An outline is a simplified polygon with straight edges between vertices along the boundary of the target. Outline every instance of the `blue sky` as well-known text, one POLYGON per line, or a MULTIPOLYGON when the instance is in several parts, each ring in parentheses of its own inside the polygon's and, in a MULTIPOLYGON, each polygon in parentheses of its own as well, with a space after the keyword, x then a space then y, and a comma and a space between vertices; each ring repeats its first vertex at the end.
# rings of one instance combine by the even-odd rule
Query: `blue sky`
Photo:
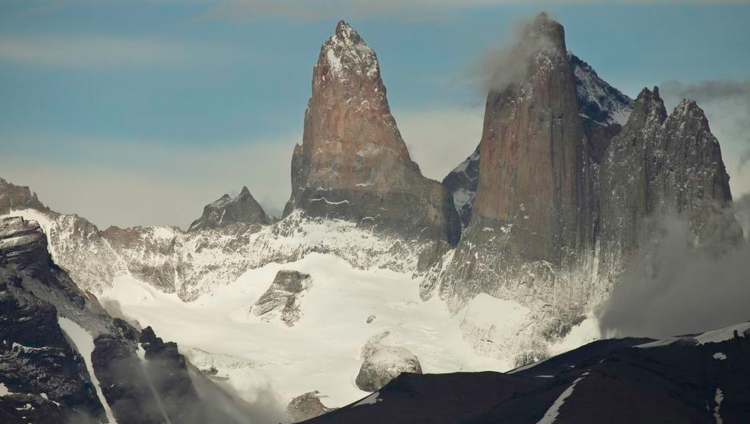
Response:
MULTIPOLYGON (((163 224, 186 226, 201 213, 203 205, 226 193, 236 193, 244 184, 271 212, 278 212, 288 197, 291 150, 301 139, 303 113, 310 93, 311 70, 323 41, 332 33, 338 19, 347 19, 377 52, 393 112, 413 156, 428 176, 439 179, 474 149, 481 133, 483 94, 466 78, 471 67, 487 50, 500 48, 512 33, 516 22, 544 9, 565 25, 568 47, 593 66, 603 78, 633 97, 641 87, 676 79, 684 87, 722 79, 743 88, 750 77, 750 5, 669 1, 628 4, 604 1, 551 1, 521 5, 506 1, 386 0, 379 3, 311 0, 77 1, 0 1, 0 177, 32 187, 53 209, 85 216, 100 226, 163 224)), ((750 104, 743 92, 729 99, 708 97, 703 105, 723 146, 735 193, 750 192, 750 166, 740 167, 741 157, 749 147, 742 110, 750 104)))

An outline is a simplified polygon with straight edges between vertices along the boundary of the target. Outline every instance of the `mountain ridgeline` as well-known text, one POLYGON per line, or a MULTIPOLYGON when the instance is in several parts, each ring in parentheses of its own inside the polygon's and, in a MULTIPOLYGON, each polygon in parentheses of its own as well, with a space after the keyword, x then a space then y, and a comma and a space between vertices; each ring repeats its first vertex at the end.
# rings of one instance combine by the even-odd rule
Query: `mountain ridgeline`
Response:
MULTIPOLYGON (((354 29, 342 20, 322 46, 313 70, 312 91, 304 116, 304 133, 291 158, 292 192, 280 221, 268 216, 245 186, 236 198, 225 195, 207 206, 186 232, 174 227, 99 228, 80 216, 54 213, 30 189, 0 180, 0 227, 0 322, 2 363, 12 365, 0 370, 0 389, 11 393, 0 397, 0 422, 22 422, 25 415, 37 422, 100 422, 110 413, 120 422, 200 422, 208 414, 224 414, 202 401, 197 375, 173 345, 106 313, 94 296, 114 287, 117 277, 129 276, 189 302, 237 280, 245 271, 274 263, 289 264, 313 253, 335 255, 357 269, 386 269, 414 276, 422 301, 438 295, 455 314, 480 295, 516 302, 526 313, 511 343, 493 324, 484 329, 461 322, 462 337, 483 354, 512 359, 520 366, 549 356, 548 346, 559 341, 613 290, 630 257, 660 233, 660 219, 673 216, 689 222, 691 246, 717 253, 743 242, 742 229, 732 213, 732 197, 720 147, 700 106, 686 99, 669 114, 657 88, 643 90, 634 101, 600 78, 591 66, 568 51, 563 27, 543 13, 527 23, 518 42, 509 49, 516 59, 513 71, 499 68, 487 94, 482 135, 475 152, 440 182, 424 177, 408 151, 389 106, 377 56, 354 29), (70 321, 93 336, 93 376, 86 366, 85 353, 69 342, 70 321), (186 412, 177 404, 159 404, 161 399, 178 399, 196 407, 186 412), (149 384, 148 375, 161 373, 158 385, 149 384), (98 377, 104 392, 97 394, 93 377, 98 377), (46 372, 44 384, 36 377, 46 372)), ((513 380, 530 391, 544 386, 557 393, 562 386, 513 380)), ((289 327, 303 317, 291 302, 289 327)))

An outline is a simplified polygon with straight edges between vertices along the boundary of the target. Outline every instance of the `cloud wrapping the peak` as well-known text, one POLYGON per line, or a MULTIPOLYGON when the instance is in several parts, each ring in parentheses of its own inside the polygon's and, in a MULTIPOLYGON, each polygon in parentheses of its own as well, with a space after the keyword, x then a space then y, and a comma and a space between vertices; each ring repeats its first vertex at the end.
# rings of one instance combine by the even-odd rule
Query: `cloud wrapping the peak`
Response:
POLYGON ((470 85, 475 85, 478 92, 484 95, 489 91, 502 91, 512 85, 523 82, 528 76, 531 64, 535 56, 541 53, 546 54, 554 53, 556 49, 555 42, 550 35, 538 21, 546 19, 540 16, 525 19, 517 23, 511 39, 500 48, 492 48, 484 53, 474 64, 465 71, 464 80, 470 85))

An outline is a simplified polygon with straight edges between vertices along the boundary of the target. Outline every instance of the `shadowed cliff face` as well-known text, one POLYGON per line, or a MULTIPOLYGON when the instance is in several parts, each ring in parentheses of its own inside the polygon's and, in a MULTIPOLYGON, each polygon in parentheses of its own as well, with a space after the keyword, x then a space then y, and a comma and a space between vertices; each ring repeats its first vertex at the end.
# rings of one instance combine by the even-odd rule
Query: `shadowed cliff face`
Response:
POLYGON ((313 71, 312 94, 305 115, 303 143, 295 147, 292 163, 292 195, 285 209, 285 217, 295 209, 303 209, 308 215, 340 218, 396 232, 408 237, 418 235, 457 241, 460 229, 450 194, 437 182, 423 177, 416 163, 412 161, 389 108, 376 54, 349 25, 342 21, 337 25, 335 34, 324 43, 313 71))
POLYGON ((223 405, 208 398, 231 397, 213 383, 203 384, 201 393, 197 392, 185 360, 174 343, 164 343, 148 328, 141 339, 141 345, 145 351, 145 359, 138 357, 137 331, 124 321, 108 315, 94 296, 79 289, 64 270, 55 265, 48 251, 47 239, 38 223, 18 217, 0 219, 0 365, 0 422, 7 423, 93 423, 105 422, 110 413, 121 424, 173 423, 192 424, 208 422, 247 423, 253 412, 243 401, 228 410, 223 405), (90 351, 86 346, 86 338, 90 340, 90 351))
POLYGON ((711 134, 708 122, 702 110, 692 101, 684 100, 669 116, 656 87, 653 91, 645 89, 638 96, 633 113, 621 133, 614 137, 604 157, 600 173, 601 195, 601 239, 606 253, 615 254, 638 247, 645 235, 653 231, 644 217, 649 216, 653 222, 660 216, 679 216, 689 223, 692 242, 697 245, 711 245, 728 241, 737 242, 742 239, 742 231, 731 211, 731 194, 718 140, 711 134))
POLYGON ((566 53, 563 26, 541 14, 523 29, 522 43, 515 47, 528 59, 525 79, 489 93, 487 100, 483 135, 480 145, 481 154, 478 186, 473 208, 474 218, 470 226, 506 227, 510 234, 506 247, 512 255, 531 260, 545 260, 555 264, 563 262, 563 251, 578 248, 590 239, 591 208, 589 197, 588 153, 580 125, 575 80, 566 53))

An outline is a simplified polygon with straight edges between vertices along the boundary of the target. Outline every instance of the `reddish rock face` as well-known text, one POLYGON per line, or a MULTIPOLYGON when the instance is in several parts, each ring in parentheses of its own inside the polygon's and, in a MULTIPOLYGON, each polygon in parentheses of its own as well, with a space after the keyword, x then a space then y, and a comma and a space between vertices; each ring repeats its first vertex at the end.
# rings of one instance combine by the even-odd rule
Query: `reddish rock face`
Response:
POLYGON ((504 228, 509 234, 507 249, 512 255, 529 260, 545 260, 559 264, 563 259, 563 252, 575 249, 590 237, 589 225, 592 215, 590 202, 588 153, 580 122, 574 75, 567 56, 562 26, 542 13, 529 25, 522 37, 524 45, 516 48, 532 49, 525 79, 489 93, 487 100, 483 135, 480 145, 481 155, 478 188, 473 207, 472 226, 504 228))
POLYGON ((312 92, 305 115, 303 143, 295 147, 292 163, 292 196, 285 209, 285 216, 295 209, 303 209, 308 215, 335 217, 364 223, 369 222, 384 229, 396 231, 405 235, 417 234, 445 237, 450 233, 457 237, 459 229, 457 216, 449 201, 450 196, 439 183, 423 177, 417 164, 412 161, 389 108, 376 54, 349 25, 342 21, 337 24, 336 33, 324 43, 313 71, 312 92))

